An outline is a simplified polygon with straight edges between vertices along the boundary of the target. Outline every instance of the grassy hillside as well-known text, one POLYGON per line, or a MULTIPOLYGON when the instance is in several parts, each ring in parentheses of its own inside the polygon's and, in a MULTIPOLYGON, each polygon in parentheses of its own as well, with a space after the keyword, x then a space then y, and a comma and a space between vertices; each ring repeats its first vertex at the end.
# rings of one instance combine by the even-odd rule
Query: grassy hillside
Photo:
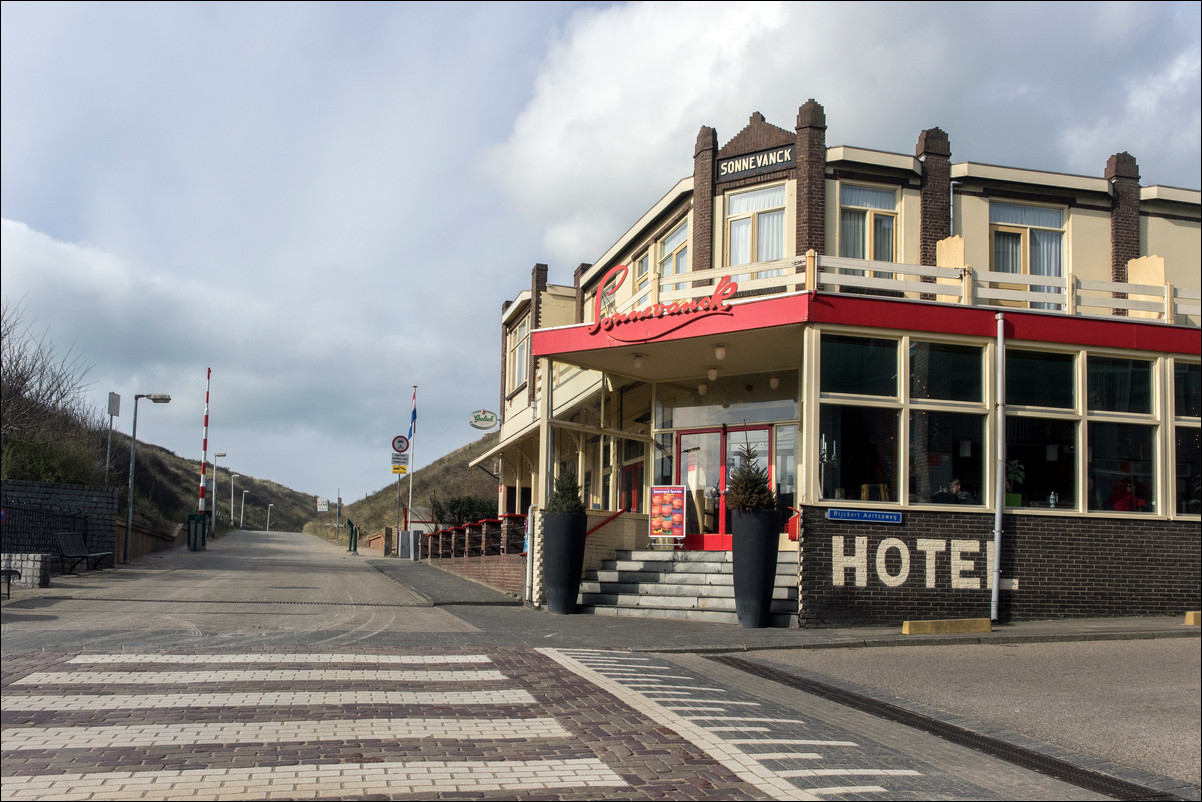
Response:
MULTIPOLYGON (((139 441, 135 473, 135 520, 151 528, 168 531, 198 511, 200 460, 187 459, 157 445, 139 441)), ((268 505, 272 503, 271 526, 273 531, 298 531, 315 516, 315 495, 294 490, 272 481, 242 474, 236 481, 234 492, 234 511, 235 525, 242 508, 242 491, 249 491, 246 495, 244 524, 247 529, 265 529, 268 505)), ((129 437, 114 431, 109 483, 119 488, 119 513, 125 516, 129 469, 129 437)), ((216 496, 219 532, 230 529, 230 471, 220 463, 216 496)))
MULTIPOLYGON (((413 473, 413 507, 429 510, 432 494, 443 500, 456 496, 476 496, 491 500, 496 498, 498 480, 479 467, 470 467, 468 463, 496 443, 497 433, 492 432, 413 473)), ((387 526, 397 526, 398 483, 394 480, 379 490, 363 499, 344 506, 343 519, 350 518, 363 533, 372 532, 387 526)), ((400 489, 401 505, 407 505, 409 493, 409 476, 401 478, 400 489)), ((312 526, 304 530, 327 536, 333 532, 331 527, 312 526)), ((332 511, 326 520, 332 522, 332 511)))

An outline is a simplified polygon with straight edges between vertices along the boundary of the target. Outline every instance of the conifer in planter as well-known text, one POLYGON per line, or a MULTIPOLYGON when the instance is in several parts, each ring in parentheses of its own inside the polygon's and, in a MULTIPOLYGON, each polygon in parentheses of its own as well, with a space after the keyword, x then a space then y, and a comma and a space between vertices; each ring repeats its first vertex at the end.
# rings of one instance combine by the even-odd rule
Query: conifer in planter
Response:
POLYGON ((732 546, 734 589, 738 622, 745 627, 764 627, 767 622, 775 581, 781 519, 767 470, 758 464, 756 449, 747 441, 739 451, 739 464, 728 476, 725 496, 727 509, 732 512, 732 546))
POLYGON ((575 472, 563 472, 556 479, 553 492, 544 508, 543 523, 543 561, 548 610, 556 614, 573 614, 576 609, 582 573, 587 518, 575 472))

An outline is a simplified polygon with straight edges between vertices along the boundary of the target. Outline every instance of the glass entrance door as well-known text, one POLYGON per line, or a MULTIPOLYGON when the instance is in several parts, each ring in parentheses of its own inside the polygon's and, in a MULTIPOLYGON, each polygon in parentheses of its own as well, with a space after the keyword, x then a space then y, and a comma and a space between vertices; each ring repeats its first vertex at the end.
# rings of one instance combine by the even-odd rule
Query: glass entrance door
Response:
POLYGON ((722 428, 722 429, 680 432, 678 437, 677 482, 686 488, 687 514, 685 548, 702 550, 730 550, 730 515, 725 504, 726 477, 739 464, 741 449, 748 443, 756 450, 756 462, 771 473, 771 427, 722 428))

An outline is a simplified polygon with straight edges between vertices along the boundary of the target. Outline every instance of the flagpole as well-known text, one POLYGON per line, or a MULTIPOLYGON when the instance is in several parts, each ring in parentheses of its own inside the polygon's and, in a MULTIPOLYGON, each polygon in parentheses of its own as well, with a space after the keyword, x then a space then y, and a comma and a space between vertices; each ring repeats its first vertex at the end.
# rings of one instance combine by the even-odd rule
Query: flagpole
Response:
POLYGON ((413 385, 413 393, 410 432, 410 453, 408 505, 406 512, 406 531, 411 527, 413 479, 413 475, 415 468, 415 449, 416 419, 416 404, 417 386, 413 385))

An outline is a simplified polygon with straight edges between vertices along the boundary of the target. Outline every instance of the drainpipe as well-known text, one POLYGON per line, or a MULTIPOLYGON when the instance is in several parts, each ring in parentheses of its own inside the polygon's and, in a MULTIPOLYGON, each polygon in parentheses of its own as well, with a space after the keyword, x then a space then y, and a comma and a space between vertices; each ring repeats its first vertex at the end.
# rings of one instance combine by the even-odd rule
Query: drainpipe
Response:
POLYGON ((999 620, 999 602, 1002 556, 1001 547, 1003 512, 1005 500, 1006 452, 1005 445, 1005 362, 1004 339, 1004 313, 996 313, 997 400, 996 407, 997 437, 996 449, 997 461, 995 476, 994 557, 991 598, 991 621, 995 622, 999 620))

